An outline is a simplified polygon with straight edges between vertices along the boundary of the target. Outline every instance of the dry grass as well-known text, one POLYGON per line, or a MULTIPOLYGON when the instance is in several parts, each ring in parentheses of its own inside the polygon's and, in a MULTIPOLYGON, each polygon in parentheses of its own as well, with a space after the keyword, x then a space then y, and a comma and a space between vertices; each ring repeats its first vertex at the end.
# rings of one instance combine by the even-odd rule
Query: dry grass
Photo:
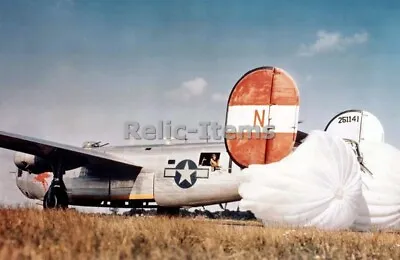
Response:
POLYGON ((400 259, 400 244, 399 235, 391 233, 324 232, 311 229, 300 229, 296 230, 279 228, 266 228, 258 226, 244 226, 222 225, 212 221, 204 221, 189 219, 172 219, 156 217, 142 217, 104 216, 79 213, 74 211, 58 212, 45 212, 33 209, 0 209, 0 259, 118 259, 124 258, 133 259, 262 259, 287 258, 304 259, 334 258, 347 259, 400 259))

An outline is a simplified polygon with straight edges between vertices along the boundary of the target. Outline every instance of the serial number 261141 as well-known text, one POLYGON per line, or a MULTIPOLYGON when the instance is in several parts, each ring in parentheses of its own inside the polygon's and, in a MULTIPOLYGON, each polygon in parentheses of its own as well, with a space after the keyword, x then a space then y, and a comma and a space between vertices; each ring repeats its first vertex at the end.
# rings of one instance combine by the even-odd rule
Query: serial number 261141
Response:
POLYGON ((358 122, 360 121, 360 116, 341 116, 343 117, 338 117, 338 122, 339 124, 343 123, 358 122))

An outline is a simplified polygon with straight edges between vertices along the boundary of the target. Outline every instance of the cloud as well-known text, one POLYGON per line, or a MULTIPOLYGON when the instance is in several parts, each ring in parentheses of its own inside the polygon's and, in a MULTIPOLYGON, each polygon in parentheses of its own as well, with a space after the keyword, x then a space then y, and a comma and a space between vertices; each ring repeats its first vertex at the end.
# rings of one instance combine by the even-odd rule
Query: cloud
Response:
POLYGON ((350 36, 344 36, 339 32, 327 32, 323 30, 317 31, 317 39, 315 43, 309 45, 301 44, 298 54, 301 56, 312 56, 321 53, 325 53, 339 51, 344 51, 351 46, 356 45, 362 44, 368 41, 369 36, 367 32, 356 33, 350 36))
POLYGON ((215 92, 217 93, 213 93, 211 96, 212 101, 217 102, 227 102, 228 100, 228 95, 226 94, 215 92))
POLYGON ((195 79, 183 82, 179 88, 176 88, 171 90, 166 93, 166 97, 171 99, 188 101, 192 99, 193 97, 197 97, 201 96, 204 92, 208 84, 206 80, 205 79, 200 77, 196 77, 195 79))

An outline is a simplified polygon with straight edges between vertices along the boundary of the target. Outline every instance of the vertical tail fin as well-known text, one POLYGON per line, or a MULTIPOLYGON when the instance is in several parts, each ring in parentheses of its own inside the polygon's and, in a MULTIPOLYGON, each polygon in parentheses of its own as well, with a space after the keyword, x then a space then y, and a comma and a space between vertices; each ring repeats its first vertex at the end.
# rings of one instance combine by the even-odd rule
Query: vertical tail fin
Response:
POLYGON ((353 109, 344 111, 334 116, 329 122, 325 128, 325 131, 343 138, 355 141, 358 143, 362 143, 363 140, 378 142, 384 142, 384 130, 382 125, 378 118, 369 112, 362 110, 357 110, 353 109))
POLYGON ((226 121, 226 129, 231 131, 226 133, 225 143, 229 154, 235 163, 242 167, 246 167, 251 164, 265 164, 278 161, 285 157, 292 151, 296 138, 298 125, 299 103, 299 92, 295 82, 289 74, 281 69, 273 67, 260 67, 247 72, 235 85, 230 95, 227 106, 226 121))

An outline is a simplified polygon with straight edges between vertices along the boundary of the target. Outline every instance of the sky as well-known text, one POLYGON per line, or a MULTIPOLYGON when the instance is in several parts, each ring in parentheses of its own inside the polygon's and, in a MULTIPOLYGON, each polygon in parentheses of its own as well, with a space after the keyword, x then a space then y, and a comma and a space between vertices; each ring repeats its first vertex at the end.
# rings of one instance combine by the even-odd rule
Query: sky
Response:
MULTIPOLYGON (((305 122, 300 125, 302 130, 323 129, 334 115, 346 109, 365 109, 378 117, 384 126, 387 143, 400 147, 397 131, 400 126, 400 112, 397 108, 400 95, 398 72, 400 65, 400 36, 397 31, 400 20, 400 3, 396 1, 251 1, 174 1, 150 1, 62 0, 48 1, 18 0, 10 1, 0 0, 0 130, 7 131, 78 146, 88 139, 120 145, 141 143, 124 139, 124 124, 128 121, 137 121, 143 124, 154 124, 161 120, 171 120, 173 125, 182 124, 197 126, 199 121, 216 121, 224 124, 227 98, 233 85, 247 70, 266 65, 283 68, 296 80, 300 93, 300 118, 305 122)), ((14 170, 11 153, 1 150, 0 189, 10 189, 0 195, 0 201, 21 200, 9 171, 14 170)))

